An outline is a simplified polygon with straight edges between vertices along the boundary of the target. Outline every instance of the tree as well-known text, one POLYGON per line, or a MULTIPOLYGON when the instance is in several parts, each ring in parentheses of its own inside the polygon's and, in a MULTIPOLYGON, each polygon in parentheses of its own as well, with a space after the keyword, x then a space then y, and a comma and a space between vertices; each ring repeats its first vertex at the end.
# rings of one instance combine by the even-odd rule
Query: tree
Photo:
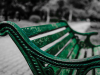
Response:
POLYGON ((68 6, 69 14, 69 21, 72 21, 73 10, 77 8, 77 9, 81 9, 86 10, 86 8, 90 6, 92 1, 93 0, 67 0, 67 4, 66 5, 68 6))
POLYGON ((85 9, 86 6, 87 8, 88 4, 89 6, 92 1, 93 0, 68 0, 69 5, 70 4, 74 6, 73 7, 81 9, 85 9))

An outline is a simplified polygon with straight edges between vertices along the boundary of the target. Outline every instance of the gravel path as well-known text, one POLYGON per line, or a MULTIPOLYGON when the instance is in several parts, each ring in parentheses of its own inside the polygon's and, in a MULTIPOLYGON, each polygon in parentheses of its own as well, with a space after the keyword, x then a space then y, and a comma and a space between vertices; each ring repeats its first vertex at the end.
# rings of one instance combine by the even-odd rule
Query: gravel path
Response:
MULTIPOLYGON (((20 52, 14 43, 9 36, 10 35, 6 35, 8 36, 0 37, 0 75, 32 75, 32 73, 27 64, 24 58, 21 54, 20 52)), ((90 25, 90 23, 89 22, 86 22, 82 23, 78 23, 77 25, 77 23, 73 25, 73 23, 69 23, 72 28, 76 30, 81 32, 85 32, 90 25)))

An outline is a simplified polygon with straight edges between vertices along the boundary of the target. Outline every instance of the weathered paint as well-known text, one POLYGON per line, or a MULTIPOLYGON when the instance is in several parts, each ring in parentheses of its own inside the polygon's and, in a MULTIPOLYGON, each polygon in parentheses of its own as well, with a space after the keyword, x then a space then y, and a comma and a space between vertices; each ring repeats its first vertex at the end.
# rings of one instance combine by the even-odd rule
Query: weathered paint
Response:
MULTIPOLYGON (((66 21, 62 21, 54 24, 43 25, 39 26, 35 26, 23 28, 21 28, 14 23, 9 21, 5 21, 0 23, 0 35, 2 36, 7 34, 8 33, 18 47, 21 52, 25 58, 34 75, 53 75, 58 74, 63 75, 70 74, 71 71, 73 75, 74 72, 76 71, 74 70, 73 73, 71 69, 79 69, 78 70, 76 74, 79 75, 85 75, 90 69, 98 67, 96 68, 99 68, 100 66, 100 56, 95 56, 87 58, 85 58, 83 57, 85 56, 81 57, 85 59, 77 59, 80 58, 82 53, 77 53, 80 52, 80 49, 86 49, 90 48, 95 50, 94 53, 95 54, 97 49, 94 47, 98 47, 90 42, 90 37, 91 35, 95 35, 98 33, 94 32, 88 33, 83 33, 77 32, 72 29, 68 25, 66 21), (29 37, 42 33, 51 31, 62 27, 70 28, 71 31, 68 33, 70 33, 68 37, 64 38, 64 39, 53 46, 49 49, 46 50, 46 52, 42 51, 39 47, 34 44, 35 43, 30 41, 28 37, 29 37), (84 47, 82 46, 81 45, 80 40, 77 38, 76 38, 74 34, 77 34, 82 35, 88 37, 84 40, 86 41, 83 41, 84 45, 88 45, 84 47), (66 46, 59 55, 55 57, 54 55, 62 48, 64 47, 65 43, 66 43, 71 39, 72 39, 71 43, 68 44, 68 46, 66 46), (46 63, 51 64, 46 67, 46 66, 43 65, 46 63), (70 52, 71 51, 73 52, 67 57, 70 52), (78 58, 76 59, 77 54, 78 54, 78 58), (53 51, 55 51, 54 53, 53 55, 53 51), (60 49, 57 48, 59 47, 60 49)), ((50 40, 57 39, 65 34, 65 33, 60 36, 60 33, 59 33, 52 35, 50 36, 50 40), (51 36, 57 36, 56 38, 51 38, 51 36), (56 35, 58 34, 58 36, 56 35)), ((96 74, 99 73, 99 69, 96 69, 97 73, 95 72, 96 74)), ((46 42, 45 45, 48 44, 48 42, 46 42)), ((47 37, 49 37, 48 35, 47 37)))

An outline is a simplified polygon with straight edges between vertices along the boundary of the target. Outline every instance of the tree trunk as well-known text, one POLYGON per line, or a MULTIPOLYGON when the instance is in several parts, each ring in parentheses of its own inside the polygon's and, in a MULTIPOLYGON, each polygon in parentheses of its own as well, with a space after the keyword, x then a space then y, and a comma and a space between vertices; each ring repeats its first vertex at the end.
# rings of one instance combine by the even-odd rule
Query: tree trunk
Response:
POLYGON ((4 14, 5 18, 5 21, 8 21, 8 14, 6 10, 5 12, 5 16, 4 14))
POLYGON ((72 19, 73 11, 71 10, 69 10, 69 16, 68 21, 72 21, 72 19))
POLYGON ((49 23, 50 21, 50 10, 48 8, 47 13, 47 18, 46 23, 49 23))

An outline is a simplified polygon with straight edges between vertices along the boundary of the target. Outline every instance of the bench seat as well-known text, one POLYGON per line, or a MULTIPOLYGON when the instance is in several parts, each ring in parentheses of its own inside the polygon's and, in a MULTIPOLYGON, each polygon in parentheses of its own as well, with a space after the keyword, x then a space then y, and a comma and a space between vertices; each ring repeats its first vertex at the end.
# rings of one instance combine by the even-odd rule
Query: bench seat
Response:
POLYGON ((97 32, 83 33, 78 32, 74 30, 70 27, 66 21, 61 21, 63 20, 59 21, 60 22, 50 24, 42 25, 27 27, 20 28, 19 26, 14 23, 9 21, 5 21, 0 23, 0 35, 2 36, 7 34, 8 33, 11 37, 12 39, 18 47, 21 52, 25 58, 30 68, 34 75, 86 75, 84 74, 91 75, 99 75, 100 68, 100 58, 99 54, 100 50, 100 45, 94 45, 90 42, 90 38, 92 35, 96 35, 98 34, 97 32), (86 36, 86 38, 81 40, 79 37, 80 35, 82 36, 86 36))

